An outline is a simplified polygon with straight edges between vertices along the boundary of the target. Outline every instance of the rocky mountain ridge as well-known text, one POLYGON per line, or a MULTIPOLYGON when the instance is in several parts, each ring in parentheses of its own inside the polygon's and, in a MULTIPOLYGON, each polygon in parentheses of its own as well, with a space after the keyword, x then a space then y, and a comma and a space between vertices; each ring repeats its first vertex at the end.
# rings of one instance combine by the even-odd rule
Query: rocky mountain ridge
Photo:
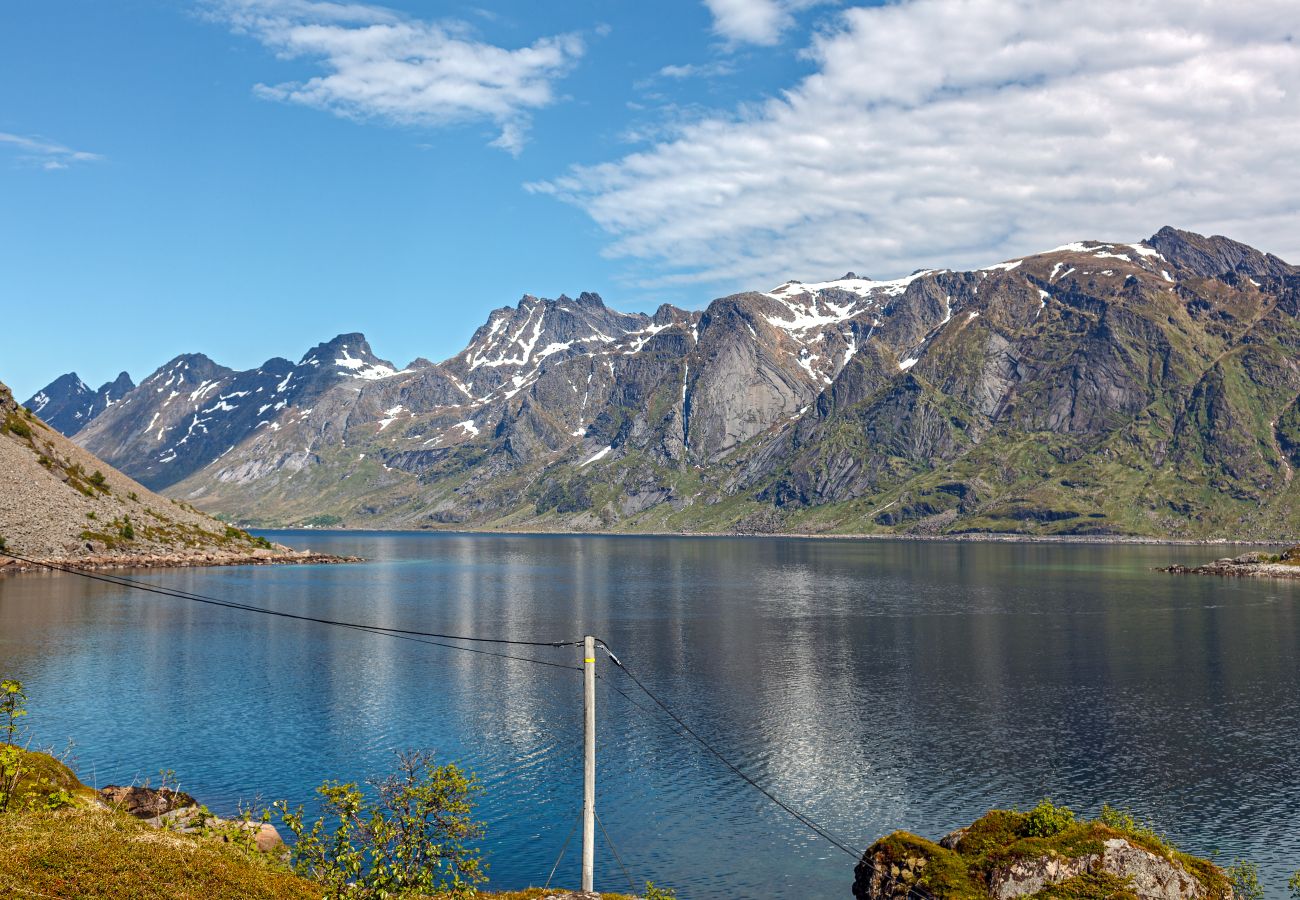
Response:
POLYGON ((1300 462, 1299 271, 1278 258, 1233 241, 1165 228, 1137 244, 1084 241, 972 271, 924 270, 887 282, 855 276, 723 297, 698 312, 662 305, 653 316, 612 311, 594 293, 552 300, 526 296, 515 306, 495 309, 462 352, 438 365, 421 359, 402 370, 376 357, 360 334, 341 336, 306 353, 297 364, 274 359, 252 372, 236 373, 200 356, 178 357, 76 433, 76 440, 156 489, 255 523, 584 530, 1127 534, 1179 537, 1282 537, 1298 531, 1291 475, 1300 462))

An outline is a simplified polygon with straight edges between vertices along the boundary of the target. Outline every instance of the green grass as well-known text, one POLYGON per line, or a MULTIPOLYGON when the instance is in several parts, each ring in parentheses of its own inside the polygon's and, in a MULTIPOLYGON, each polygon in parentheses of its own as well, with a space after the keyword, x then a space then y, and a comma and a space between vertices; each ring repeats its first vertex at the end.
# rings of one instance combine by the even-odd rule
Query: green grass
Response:
MULTIPOLYGON (((154 828, 124 813, 100 805, 93 790, 81 783, 69 767, 45 753, 25 752, 22 759, 25 772, 16 792, 16 810, 0 815, 0 898, 77 898, 81 900, 321 900, 321 886, 290 871, 285 860, 216 837, 183 834, 154 828), (43 808, 45 798, 56 789, 69 792, 73 805, 52 812, 43 808)), ((502 893, 480 892, 480 896, 500 900, 535 900, 560 889, 533 888, 502 893)), ((624 895, 605 893, 606 900, 632 900, 624 895)))

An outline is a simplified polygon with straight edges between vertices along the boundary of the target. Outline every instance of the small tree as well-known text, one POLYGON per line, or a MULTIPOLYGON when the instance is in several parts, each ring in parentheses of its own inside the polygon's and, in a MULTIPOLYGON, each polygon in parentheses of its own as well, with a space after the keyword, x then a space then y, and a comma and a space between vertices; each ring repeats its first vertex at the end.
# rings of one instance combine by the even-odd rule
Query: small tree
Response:
POLYGON ((1298 900, 1300 900, 1300 871, 1295 871, 1288 881, 1288 887, 1292 896, 1298 900))
POLYGON ((5 739, 0 749, 0 812, 6 812, 23 773, 22 762, 24 751, 15 742, 19 728, 18 720, 27 715, 26 706, 26 696, 21 681, 6 679, 0 682, 0 728, 4 729, 5 739))
POLYGON ((1237 900, 1263 900, 1264 891, 1259 881, 1259 864, 1238 859, 1225 870, 1237 900))
POLYGON ((368 782, 374 793, 370 798, 354 783, 325 782, 316 791, 324 800, 328 819, 335 823, 332 832, 327 832, 326 818, 307 825, 301 807, 292 812, 283 800, 275 805, 296 840, 293 855, 294 870, 323 884, 328 900, 384 900, 432 894, 454 898, 472 897, 476 893, 474 885, 487 879, 479 850, 469 843, 483 835, 483 824, 473 819, 473 796, 482 790, 477 778, 452 764, 437 766, 430 751, 409 751, 398 755, 398 770, 382 780, 368 782))
POLYGON ((0 681, 0 725, 5 731, 5 743, 13 746, 18 730, 18 720, 27 715, 26 704, 27 698, 21 682, 16 680, 8 679, 0 681))

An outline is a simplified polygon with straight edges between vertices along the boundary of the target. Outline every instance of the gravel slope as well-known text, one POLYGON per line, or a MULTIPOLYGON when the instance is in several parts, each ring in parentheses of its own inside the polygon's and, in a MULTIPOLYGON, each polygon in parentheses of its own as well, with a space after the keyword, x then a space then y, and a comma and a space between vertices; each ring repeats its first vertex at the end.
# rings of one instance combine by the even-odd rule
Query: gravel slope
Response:
MULTIPOLYGON (((214 565, 335 560, 329 557, 273 545, 151 491, 94 457, 16 404, 8 387, 0 382, 0 539, 7 550, 28 558, 94 567, 214 565)), ((0 555, 0 569, 21 567, 14 559, 0 555)))

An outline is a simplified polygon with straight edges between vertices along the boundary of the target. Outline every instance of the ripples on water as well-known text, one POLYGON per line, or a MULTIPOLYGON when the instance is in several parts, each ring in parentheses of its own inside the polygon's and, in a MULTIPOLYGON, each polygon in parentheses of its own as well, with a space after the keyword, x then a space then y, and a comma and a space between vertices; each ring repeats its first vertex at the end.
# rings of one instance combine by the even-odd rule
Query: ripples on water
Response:
MULTIPOLYGON (((719 539, 613 538, 312 533, 279 540, 371 558, 365 565, 163 572, 137 576, 155 583, 298 612, 425 630, 550 640, 597 633, 696 728, 781 797, 861 846, 897 827, 935 838, 996 805, 1030 805, 1044 795, 1093 815, 1103 801, 1129 807, 1192 852, 1260 861, 1272 897, 1283 897, 1286 873, 1300 866, 1300 583, 1177 578, 1149 571, 1157 564, 1203 560, 1213 548, 719 539)), ((387 770, 394 749, 427 745, 481 774, 494 886, 516 887, 543 882, 579 811, 581 795, 581 686, 577 673, 141 594, 64 575, 0 579, 0 671, 28 682, 36 738, 46 745, 72 740, 82 779, 104 785, 176 769, 187 789, 220 811, 255 796, 310 803, 312 787, 327 778, 354 780, 387 770)), ((853 861, 813 836, 707 756, 609 687, 633 687, 605 664, 599 690, 599 811, 635 878, 678 886, 682 897, 849 897, 853 861)), ((617 891, 627 883, 603 843, 598 849, 598 884, 617 891)), ((558 878, 576 884, 579 855, 575 836, 558 878)), ((516 648, 554 661, 578 662, 574 649, 516 648)))

